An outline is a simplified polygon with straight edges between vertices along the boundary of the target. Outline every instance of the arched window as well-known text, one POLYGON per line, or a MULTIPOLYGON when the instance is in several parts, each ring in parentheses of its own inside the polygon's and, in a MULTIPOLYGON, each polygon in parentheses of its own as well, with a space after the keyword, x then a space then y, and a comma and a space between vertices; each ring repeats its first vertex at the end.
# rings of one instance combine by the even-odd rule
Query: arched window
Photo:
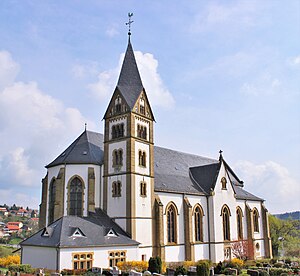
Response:
POLYGON ((142 126, 138 124, 137 127, 137 137, 144 139, 147 139, 147 128, 146 126, 142 126))
POLYGON ((123 123, 121 124, 117 124, 112 126, 112 139, 119 138, 124 136, 124 125, 123 123))
POLYGON ((77 177, 76 177, 72 179, 69 188, 69 215, 82 216, 83 214, 83 184, 81 180, 77 177))
POLYGON ((198 205, 195 209, 194 214, 195 233, 195 241, 199 241, 203 242, 203 211, 201 207, 199 206, 198 205))
POLYGON ((144 151, 139 150, 139 165, 145 167, 146 167, 146 152, 144 151))
POLYGON ((112 197, 121 197, 121 182, 119 181, 114 181, 112 184, 112 197))
POLYGON ((222 177, 221 181, 222 185, 222 189, 227 189, 227 181, 225 177, 222 177))
POLYGON ((238 238, 239 240, 243 239, 243 227, 242 218, 243 216, 242 211, 240 207, 238 207, 236 211, 237 227, 237 232, 238 238))
POLYGON ((223 229, 223 236, 224 240, 230 240, 230 211, 229 209, 225 204, 222 209, 222 213, 223 229))
POLYGON ((140 196, 145 197, 146 197, 147 194, 146 183, 147 182, 143 181, 140 183, 140 196))
POLYGON ((171 203, 167 210, 167 233, 168 243, 176 243, 177 241, 177 214, 175 206, 172 204, 171 203))
POLYGON ((49 188, 49 205, 48 224, 52 223, 54 220, 54 208, 55 204, 56 190, 56 184, 54 179, 52 179, 49 188))
POLYGON ((255 208, 254 207, 253 214, 253 218, 254 228, 254 232, 259 232, 259 214, 257 209, 255 208))
POLYGON ((122 166, 123 164, 123 150, 121 149, 117 149, 119 150, 114 150, 113 153, 113 167, 118 166, 122 166))

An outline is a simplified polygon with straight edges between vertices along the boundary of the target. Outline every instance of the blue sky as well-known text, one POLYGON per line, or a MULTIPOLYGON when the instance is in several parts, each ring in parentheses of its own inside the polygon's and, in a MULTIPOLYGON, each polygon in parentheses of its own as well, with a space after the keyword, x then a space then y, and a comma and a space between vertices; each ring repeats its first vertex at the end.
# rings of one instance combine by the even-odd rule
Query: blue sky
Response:
POLYGON ((299 210, 300 176, 299 164, 300 142, 300 1, 195 1, 113 1, 91 0, 49 1, 27 0, 19 1, 7 0, 0 3, 0 203, 16 203, 36 208, 40 201, 41 178, 47 173, 44 167, 66 148, 83 130, 86 121, 90 130, 103 132, 102 118, 111 95, 116 84, 123 55, 127 45, 127 12, 133 12, 132 41, 143 82, 153 107, 156 120, 155 129, 155 144, 181 151, 217 158, 220 148, 224 151, 224 158, 244 181, 246 190, 266 199, 266 205, 272 213, 299 210))

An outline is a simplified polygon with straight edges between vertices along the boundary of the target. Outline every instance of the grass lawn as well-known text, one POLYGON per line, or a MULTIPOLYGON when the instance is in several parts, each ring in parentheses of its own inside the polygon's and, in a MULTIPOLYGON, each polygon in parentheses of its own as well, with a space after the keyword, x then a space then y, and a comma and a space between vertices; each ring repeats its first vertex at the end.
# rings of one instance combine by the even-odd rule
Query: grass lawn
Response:
POLYGON ((14 254, 11 252, 15 250, 15 248, 13 248, 4 246, 0 246, 0 258, 5 257, 9 255, 10 255, 14 254))
POLYGON ((18 244, 23 240, 20 238, 14 238, 10 240, 9 243, 10 244, 18 244))

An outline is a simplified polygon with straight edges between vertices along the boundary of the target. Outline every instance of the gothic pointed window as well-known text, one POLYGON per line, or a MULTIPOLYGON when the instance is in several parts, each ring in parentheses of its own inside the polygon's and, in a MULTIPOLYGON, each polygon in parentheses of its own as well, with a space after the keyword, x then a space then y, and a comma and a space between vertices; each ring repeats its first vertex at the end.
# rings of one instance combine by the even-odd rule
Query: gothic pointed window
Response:
POLYGON ((177 241, 177 212, 175 207, 173 203, 171 203, 168 208, 167 211, 167 237, 168 243, 176 243, 177 241))
POLYGON ((241 208, 239 206, 236 211, 237 225, 237 231, 238 239, 241 240, 243 239, 243 228, 242 217, 243 217, 241 208))
POLYGON ((223 229, 223 236, 224 240, 229 241, 230 239, 230 211, 229 209, 225 204, 222 209, 222 213, 223 229))
POLYGON ((195 241, 199 241, 203 242, 203 212, 201 207, 199 206, 198 205, 195 209, 194 214, 194 218, 195 236, 195 241))
POLYGON ((76 177, 72 179, 70 184, 69 187, 69 210, 68 214, 70 215, 81 216, 83 215, 83 184, 81 180, 77 177, 76 177))
POLYGON ((49 187, 49 207, 48 222, 49 224, 53 222, 54 220, 54 209, 55 205, 56 189, 56 184, 54 179, 52 179, 52 180, 49 187))
POLYGON ((254 208, 253 213, 253 220, 254 228, 254 232, 259 232, 259 216, 258 212, 256 208, 254 208))

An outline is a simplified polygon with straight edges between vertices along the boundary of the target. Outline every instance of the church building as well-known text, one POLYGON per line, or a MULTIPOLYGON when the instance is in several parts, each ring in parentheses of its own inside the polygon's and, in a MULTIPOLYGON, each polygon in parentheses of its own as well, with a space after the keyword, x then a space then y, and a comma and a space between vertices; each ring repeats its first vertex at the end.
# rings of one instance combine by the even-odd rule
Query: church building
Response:
POLYGON ((234 245, 244 246, 249 259, 268 258, 272 257, 267 210, 262 199, 246 191, 243 183, 223 158, 221 151, 217 159, 204 157, 155 146, 153 133, 155 120, 147 94, 141 79, 129 36, 128 44, 118 81, 104 116, 104 134, 84 130, 75 141, 54 160, 46 166, 47 173, 42 182, 42 201, 40 205, 40 229, 36 234, 21 242, 22 263, 28 263, 35 267, 42 267, 55 270, 70 269, 88 269, 92 267, 113 267, 120 261, 147 260, 152 256, 160 256, 164 262, 194 261, 205 259, 217 262, 234 258, 234 245))

